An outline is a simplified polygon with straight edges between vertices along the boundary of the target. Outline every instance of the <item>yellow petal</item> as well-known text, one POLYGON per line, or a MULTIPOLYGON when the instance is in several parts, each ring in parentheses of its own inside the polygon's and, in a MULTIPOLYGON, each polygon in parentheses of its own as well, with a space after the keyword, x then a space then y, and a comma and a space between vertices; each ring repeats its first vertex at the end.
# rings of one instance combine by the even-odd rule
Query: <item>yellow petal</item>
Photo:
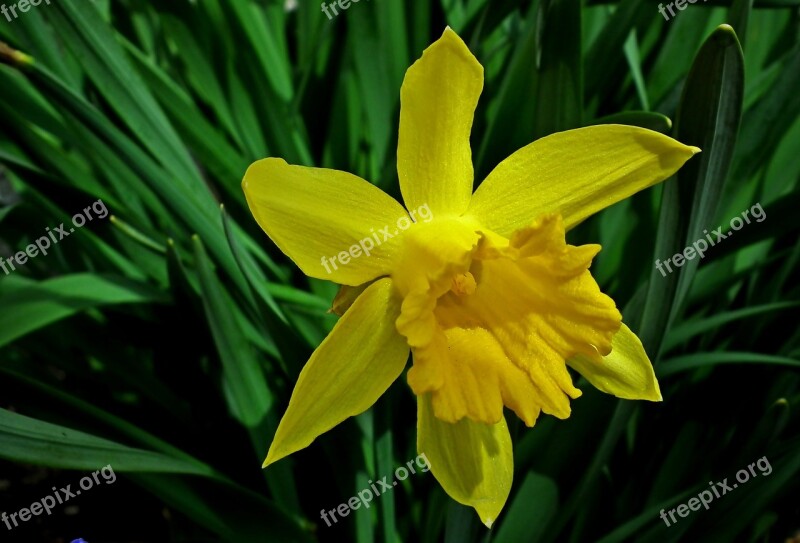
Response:
POLYGON ((454 424, 443 422, 434 416, 428 395, 418 396, 418 426, 417 447, 420 454, 424 454, 431 467, 431 471, 450 497, 460 503, 475 508, 483 523, 490 528, 502 510, 510 493, 513 476, 513 462, 512 441, 504 418, 492 425, 477 423, 466 419, 454 424))
POLYGON ((291 165, 281 159, 269 158, 253 163, 244 176, 243 187, 250 209, 259 225, 283 252, 295 262, 305 275, 353 286, 359 285, 389 273, 391 255, 398 243, 398 221, 411 222, 408 214, 400 204, 375 186, 356 176, 342 171, 291 165))
POLYGON ((356 300, 313 354, 301 372, 288 406, 271 445, 264 467, 309 445, 317 437, 349 417, 357 415, 368 409, 401 374, 408 358, 409 349, 403 338, 396 331, 394 321, 399 313, 399 303, 389 279, 381 279, 368 287, 356 300))
POLYGON ((579 355, 568 360, 568 364, 582 375, 594 386, 602 391, 624 399, 638 399, 654 401, 661 401, 662 397, 652 365, 638 337, 623 323, 619 331, 613 336, 611 353, 602 357, 602 362, 592 360, 588 357, 579 355))
POLYGON ((434 215, 462 214, 468 206, 473 187, 473 169, 469 139, 475 110, 483 85, 483 68, 458 35, 448 27, 440 38, 424 51, 422 57, 407 70, 401 89, 401 103, 397 165, 401 190, 407 209, 414 209, 427 203, 434 215))
POLYGON ((488 228, 501 235, 508 236, 515 230, 528 225, 533 218, 544 213, 557 212, 561 214, 566 228, 570 229, 592 214, 632 195, 671 176, 692 156, 700 150, 653 131, 631 126, 613 125, 599 125, 556 133, 536 141, 520 149, 500 163, 489 175, 474 194, 468 212, 488 228))

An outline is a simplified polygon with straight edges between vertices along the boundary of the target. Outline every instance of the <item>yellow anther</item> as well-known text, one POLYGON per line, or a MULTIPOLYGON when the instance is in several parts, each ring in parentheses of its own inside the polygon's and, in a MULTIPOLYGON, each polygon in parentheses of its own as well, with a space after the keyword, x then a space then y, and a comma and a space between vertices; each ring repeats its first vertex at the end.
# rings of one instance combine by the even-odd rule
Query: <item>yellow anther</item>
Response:
POLYGON ((460 296, 470 295, 474 293, 477 285, 473 275, 469 272, 457 275, 453 277, 452 282, 451 291, 460 296))

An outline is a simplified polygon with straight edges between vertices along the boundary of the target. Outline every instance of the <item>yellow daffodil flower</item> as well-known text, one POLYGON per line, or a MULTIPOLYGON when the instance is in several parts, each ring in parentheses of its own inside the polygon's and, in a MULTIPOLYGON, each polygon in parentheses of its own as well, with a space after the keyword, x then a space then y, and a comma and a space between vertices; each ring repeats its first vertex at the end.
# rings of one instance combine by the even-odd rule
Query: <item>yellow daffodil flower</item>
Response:
POLYGON ((624 399, 662 400, 651 364, 638 338, 623 323, 613 300, 601 292, 588 269, 600 245, 571 246, 565 243, 565 231, 602 209, 669 177, 699 150, 652 131, 624 125, 593 126, 549 135, 524 147, 500 163, 473 194, 473 169, 469 139, 475 110, 483 84, 483 68, 456 33, 448 28, 407 71, 402 87, 397 168, 405 207, 367 181, 342 171, 291 165, 276 157, 258 161, 249 168, 242 183, 251 212, 272 241, 309 276, 342 284, 346 290, 336 304, 344 314, 304 367, 268 453, 265 466, 308 446, 315 438, 346 419, 366 411, 403 372, 411 351, 414 360, 406 378, 418 401, 417 450, 428 458, 433 474, 452 499, 475 508, 484 524, 490 527, 505 504, 511 488, 513 470, 512 443, 502 409, 507 406, 530 428, 542 412, 564 419, 570 415, 570 400, 581 396, 566 367, 572 367, 598 389, 624 399), (429 210, 429 221, 410 216, 406 210, 429 210))

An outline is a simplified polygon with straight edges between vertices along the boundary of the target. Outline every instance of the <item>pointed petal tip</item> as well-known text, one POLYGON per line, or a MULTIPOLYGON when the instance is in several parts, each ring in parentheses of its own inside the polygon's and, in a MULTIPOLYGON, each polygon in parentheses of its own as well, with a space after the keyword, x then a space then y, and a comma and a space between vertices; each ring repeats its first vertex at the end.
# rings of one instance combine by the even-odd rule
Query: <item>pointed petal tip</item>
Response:
POLYGON ((663 397, 657 377, 655 373, 655 369, 653 366, 652 381, 652 390, 650 395, 644 399, 654 402, 663 402, 663 397))
POLYGON ((475 504, 473 506, 481 521, 486 527, 486 528, 491 530, 496 521, 499 514, 504 506, 504 502, 498 509, 497 504, 483 503, 475 504))
POLYGON ((659 402, 663 402, 663 397, 660 391, 655 389, 654 393, 646 397, 642 398, 643 399, 647 401, 658 403, 659 402))
POLYGON ((692 152, 692 156, 696 154, 701 153, 702 151, 699 147, 693 146, 688 146, 689 150, 692 152))
POLYGON ((445 28, 441 36, 437 41, 444 40, 448 40, 463 41, 457 33, 448 25, 445 28))
POLYGON ((648 387, 648 390, 637 399, 653 402, 663 402, 663 396, 660 390, 659 384, 655 377, 652 377, 654 381, 652 387, 648 387))
POLYGON ((663 402, 663 396, 660 390, 660 387, 657 381, 655 383, 655 391, 657 398, 652 401, 660 402, 663 402))
POLYGON ((277 457, 273 452, 271 447, 267 455, 267 456, 262 464, 262 469, 264 469, 268 467, 274 463, 282 457, 277 457))
POLYGON ((265 460, 262 465, 262 469, 266 468, 278 461, 283 459, 300 449, 288 449, 281 447, 276 448, 276 444, 274 441, 270 446, 265 460))

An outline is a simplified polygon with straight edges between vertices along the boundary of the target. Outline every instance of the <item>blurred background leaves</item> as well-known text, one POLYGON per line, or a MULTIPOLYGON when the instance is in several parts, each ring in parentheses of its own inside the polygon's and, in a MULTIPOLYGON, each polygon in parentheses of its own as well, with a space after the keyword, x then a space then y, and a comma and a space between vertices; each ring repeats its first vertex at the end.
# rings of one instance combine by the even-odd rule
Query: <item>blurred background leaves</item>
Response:
POLYGON ((0 68, 0 256, 9 257, 98 198, 111 210, 111 220, 95 221, 0 281, 0 510, 14 511, 108 463, 121 475, 116 484, 84 494, 71 508, 30 522, 5 536, 18 541, 267 541, 654 541, 784 541, 800 530, 799 311, 800 205, 800 0, 716 0, 691 4, 666 21, 655 4, 633 0, 514 0, 361 1, 329 20, 316 2, 249 0, 54 0, 0 23, 0 40, 35 59, 27 64, 5 47, 0 68), (448 24, 460 33, 486 69, 486 82, 472 132, 477 181, 515 149, 549 133, 599 123, 633 124, 666 133, 703 149, 675 178, 608 209, 570 233, 571 243, 603 243, 592 272, 641 337, 656 367, 665 401, 659 405, 619 401, 586 387, 567 422, 544 416, 531 431, 514 420, 516 481, 506 510, 489 533, 471 511, 449 500, 430 475, 419 474, 329 528, 317 511, 333 508, 415 456, 415 403, 402 378, 371 410, 320 438, 309 448, 262 472, 261 463, 303 363, 336 320, 328 311, 337 285, 304 278, 258 228, 247 210, 239 183, 249 163, 266 156, 351 171, 399 197, 395 167, 399 92, 405 70, 448 24), (765 455, 774 470, 668 528, 657 515, 765 455), (653 266, 758 203, 768 218, 748 225, 695 261, 664 278, 653 266))

